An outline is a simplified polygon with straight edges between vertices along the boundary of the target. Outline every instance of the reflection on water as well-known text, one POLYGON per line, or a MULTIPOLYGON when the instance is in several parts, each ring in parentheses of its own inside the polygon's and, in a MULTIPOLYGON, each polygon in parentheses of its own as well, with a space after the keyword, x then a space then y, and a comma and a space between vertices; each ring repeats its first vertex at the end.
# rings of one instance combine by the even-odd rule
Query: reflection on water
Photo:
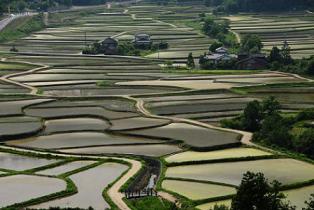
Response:
POLYGON ((54 178, 43 177, 24 175, 17 175, 15 176, 4 177, 0 179, 0 208, 17 203, 40 197, 61 191, 66 189, 66 183, 62 180, 54 178))
POLYGON ((103 190, 111 183, 116 179, 126 170, 127 170, 127 166, 119 164, 113 163, 106 163, 101 165, 83 172, 69 176, 73 181, 77 187, 78 193, 72 196, 58 200, 56 200, 35 206, 35 208, 39 208, 60 207, 64 208, 69 207, 75 208, 76 207, 85 208, 92 207, 97 210, 102 210, 110 207, 105 201, 102 195, 103 190))
POLYGON ((55 162, 58 160, 51 160, 35 158, 31 157, 23 156, 7 153, 0 153, 0 168, 14 170, 25 170, 50 164, 55 162))

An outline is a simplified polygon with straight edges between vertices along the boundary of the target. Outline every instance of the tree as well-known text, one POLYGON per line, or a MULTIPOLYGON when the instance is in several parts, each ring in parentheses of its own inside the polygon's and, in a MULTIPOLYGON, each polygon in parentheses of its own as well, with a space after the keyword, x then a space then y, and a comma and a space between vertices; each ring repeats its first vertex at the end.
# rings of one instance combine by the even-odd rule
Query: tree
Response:
POLYGON ((285 197, 279 190, 280 186, 279 182, 275 181, 269 184, 267 180, 262 173, 256 173, 248 172, 244 174, 244 175, 240 185, 235 196, 232 200, 231 210, 295 210, 295 208, 286 203, 282 201, 285 197))
POLYGON ((215 205, 213 209, 210 210, 229 210, 229 207, 228 207, 224 205, 215 205))
POLYGON ((291 64, 293 60, 292 61, 291 52, 290 54, 291 50, 289 44, 287 41, 284 41, 284 43, 282 47, 281 52, 283 63, 284 64, 286 65, 291 64))
POLYGON ((216 49, 223 46, 223 44, 219 42, 216 41, 210 45, 209 50, 211 52, 215 52, 216 49))
POLYGON ((262 107, 259 102, 255 100, 256 101, 249 102, 245 109, 244 108, 243 119, 243 127, 245 130, 252 131, 256 131, 259 129, 261 121, 263 116, 262 107))
POLYGON ((309 201, 307 201, 304 203, 308 206, 306 207, 301 209, 304 210, 314 210, 314 194, 312 194, 309 201))
POLYGON ((314 75, 314 58, 312 58, 309 62, 307 69, 307 73, 311 75, 314 75))
POLYGON ((277 62, 281 63, 283 59, 281 53, 280 49, 278 47, 274 46, 272 49, 268 58, 269 62, 277 62))
POLYGON ((260 37, 257 35, 256 35, 249 34, 244 36, 241 42, 241 50, 246 53, 260 53, 260 52, 263 47, 263 45, 260 37))
POLYGON ((187 66, 192 69, 195 68, 195 64, 193 54, 191 53, 189 53, 187 60, 187 66))
POLYGON ((291 148, 292 144, 292 137, 290 133, 289 134, 290 126, 283 118, 278 113, 274 113, 274 114, 267 116, 263 121, 260 131, 254 134, 254 140, 261 141, 262 141, 270 145, 275 145, 286 148, 291 148))
POLYGON ((295 142, 297 151, 306 155, 310 157, 310 158, 314 158, 314 128, 308 128, 310 129, 306 129, 300 136, 298 136, 295 142))
POLYGON ((262 105, 263 109, 263 112, 265 116, 269 116, 280 112, 281 105, 280 104, 276 99, 274 96, 271 96, 263 100, 262 105))

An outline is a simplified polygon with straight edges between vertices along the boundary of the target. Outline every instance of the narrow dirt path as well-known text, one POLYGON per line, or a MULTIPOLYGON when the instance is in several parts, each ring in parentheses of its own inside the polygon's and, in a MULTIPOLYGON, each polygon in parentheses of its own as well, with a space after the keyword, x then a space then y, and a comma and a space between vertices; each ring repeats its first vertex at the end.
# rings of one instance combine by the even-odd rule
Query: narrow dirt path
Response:
POLYGON ((123 200, 124 196, 124 194, 120 192, 119 191, 124 184, 132 177, 141 169, 142 165, 139 161, 131 160, 131 159, 127 161, 132 165, 132 166, 130 170, 120 179, 108 190, 108 195, 117 206, 120 210, 131 210, 123 200))
POLYGON ((6 146, 0 145, 1 150, 2 149, 8 149, 21 152, 26 152, 35 154, 46 155, 50 155, 58 157, 63 157, 68 158, 66 157, 85 158, 96 158, 105 160, 110 159, 117 160, 121 160, 129 163, 131 166, 130 168, 125 175, 124 175, 108 190, 108 194, 112 200, 117 206, 119 210, 131 210, 125 203, 123 200, 124 196, 123 194, 119 192, 120 188, 131 178, 140 170, 142 166, 141 162, 136 160, 124 158, 107 157, 97 156, 83 155, 61 154, 60 153, 36 151, 29 149, 17 148, 9 146, 6 146))
POLYGON ((230 129, 226 128, 218 127, 205 123, 189 119, 180 118, 167 116, 163 116, 155 115, 151 113, 145 108, 144 104, 145 104, 143 100, 139 98, 135 98, 130 96, 125 96, 124 98, 135 101, 136 102, 136 106, 137 110, 147 117, 152 118, 163 119, 170 120, 174 122, 185 123, 205 128, 218 130, 227 132, 231 132, 236 133, 242 135, 241 142, 244 144, 252 146, 258 146, 251 142, 252 137, 252 133, 243 131, 230 129))
POLYGON ((18 63, 32 65, 39 66, 39 67, 26 71, 16 73, 5 75, 1 77, 0 76, 0 80, 1 80, 10 84, 16 85, 21 87, 24 88, 28 89, 32 92, 29 93, 35 95, 37 94, 39 89, 36 87, 31 86, 17 81, 15 81, 9 78, 20 76, 24 76, 30 74, 35 73, 42 70, 49 68, 51 67, 46 65, 41 64, 37 64, 28 62, 15 62, 13 63, 18 63))

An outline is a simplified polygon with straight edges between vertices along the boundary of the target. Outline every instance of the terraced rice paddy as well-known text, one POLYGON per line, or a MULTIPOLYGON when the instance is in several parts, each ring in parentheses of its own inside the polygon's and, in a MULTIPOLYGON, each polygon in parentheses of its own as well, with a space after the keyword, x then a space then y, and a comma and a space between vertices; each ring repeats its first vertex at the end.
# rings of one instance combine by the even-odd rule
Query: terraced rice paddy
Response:
POLYGON ((188 198, 194 200, 198 200, 223 196, 234 194, 236 192, 234 188, 225 186, 210 184, 183 181, 171 180, 166 180, 162 183, 162 187, 167 190, 175 192, 188 198))
POLYGON ((170 124, 170 121, 168 120, 162 120, 150 118, 136 117, 138 118, 130 118, 117 120, 113 120, 111 121, 113 125, 110 128, 110 130, 130 130, 142 128, 157 127, 159 127, 165 125, 170 124))
POLYGON ((94 118, 70 118, 66 119, 49 120, 45 122, 45 133, 55 133, 62 132, 81 131, 87 130, 92 131, 103 131, 109 128, 109 123, 103 120, 94 118))
POLYGON ((172 123, 172 124, 158 128, 147 129, 143 130, 139 130, 127 132, 127 133, 132 134, 148 137, 152 136, 153 137, 160 137, 168 139, 183 141, 186 144, 195 147, 211 147, 224 145, 229 144, 234 144, 238 143, 238 134, 232 133, 216 130, 212 130, 192 125, 188 124, 180 123, 172 123))
POLYGON ((309 200, 311 194, 313 194, 314 190, 314 186, 307 186, 309 187, 305 187, 297 189, 292 190, 284 191, 284 193, 287 197, 287 200, 291 201, 292 204, 298 208, 296 209, 301 209, 306 207, 305 202, 309 200))
POLYGON ((45 136, 33 137, 27 139, 7 142, 11 145, 36 148, 47 149, 55 149, 68 148, 83 147, 94 146, 113 145, 128 144, 132 144, 159 143, 164 141, 155 140, 151 140, 147 138, 143 138, 126 136, 122 136, 114 135, 106 133, 94 132, 75 132, 71 133, 62 133, 49 135, 45 136))
POLYGON ((53 176, 55 176, 69 172, 86 166, 96 163, 95 161, 74 161, 60 166, 48 169, 37 172, 37 174, 53 176))
POLYGON ((199 152, 189 151, 181 153, 176 154, 165 158, 165 160, 169 163, 179 163, 193 161, 217 160, 220 159, 236 158, 249 157, 264 156, 271 155, 271 153, 251 148, 231 148, 233 149, 228 149, 215 151, 207 152, 199 152))
POLYGON ((110 207, 105 201, 102 196, 103 190, 126 170, 127 170, 127 167, 123 165, 114 163, 106 163, 96 167, 79 173, 71 176, 70 177, 76 185, 79 193, 69 197, 57 200, 35 206, 37 208, 61 207, 66 208, 73 208, 78 207, 85 208, 92 207, 95 209, 101 209, 110 207))
POLYGON ((9 153, 5 153, 1 152, 0 155, 0 167, 1 169, 14 170, 21 171, 39 167, 51 164, 56 162, 58 161, 53 159, 51 160, 40 158, 30 157, 19 155, 9 153))
POLYGON ((156 157, 162 156, 173 153, 181 151, 181 149, 174 145, 158 144, 155 144, 151 145, 145 145, 123 146, 111 146, 99 147, 95 147, 76 149, 59 150, 59 151, 67 153, 76 154, 99 154, 97 155, 104 154, 121 154, 136 155, 140 155, 156 157))
POLYGON ((270 51, 273 46, 282 46, 284 40, 287 40, 290 45, 292 55, 296 58, 308 57, 312 54, 314 47, 313 36, 314 24, 313 26, 314 15, 304 12, 297 12, 295 13, 280 14, 275 16, 266 14, 250 14, 238 16, 233 16, 225 17, 231 20, 231 26, 232 30, 233 30, 241 35, 248 34, 257 34, 261 37, 266 51, 270 51))
POLYGON ((16 175, 14 176, 2 177, 0 180, 0 186, 1 184, 0 193, 1 197, 0 202, 0 206, 1 208, 32 199, 40 197, 61 191, 65 190, 67 184, 62 180, 54 178, 41 177, 37 176, 23 175, 16 175))
MULTIPOLYGON (((129 167, 115 162, 127 161, 135 175, 141 164, 137 161, 145 156, 149 159, 165 159, 166 178, 160 181, 161 187, 175 196, 179 194, 199 209, 209 210, 215 203, 231 205, 224 196, 235 194, 235 188, 240 182, 243 174, 248 170, 264 173, 269 180, 277 179, 285 185, 314 180, 314 168, 312 164, 289 158, 284 155, 279 159, 270 152, 251 147, 239 147, 243 133, 226 131, 212 126, 219 125, 219 121, 242 113, 248 102, 275 94, 282 103, 282 110, 289 113, 313 106, 313 91, 311 86, 300 87, 293 84, 306 81, 294 75, 263 71, 225 71, 199 72, 177 71, 170 73, 162 68, 166 62, 155 58, 162 58, 182 64, 191 51, 195 58, 207 51, 213 40, 200 34, 198 30, 184 24, 199 20, 199 14, 209 11, 197 6, 131 6, 119 5, 109 10, 103 6, 76 8, 66 13, 50 13, 48 17, 48 27, 27 37, 7 43, 0 44, 0 51, 8 51, 13 45, 18 46, 19 54, 1 54, 0 73, 0 94, 0 128, 1 148, 19 150, 19 155, 0 152, 0 207, 66 190, 66 181, 56 178, 70 175, 65 179, 71 179, 79 192, 66 197, 61 196, 40 204, 34 202, 30 208, 47 208, 51 206, 104 209, 110 207, 103 197, 104 188, 119 178, 129 167), (120 42, 131 41, 138 32, 149 33, 154 42, 165 41, 169 43, 168 49, 143 53, 142 57, 123 56, 81 55, 84 46, 111 36, 120 42), (247 95, 238 94, 230 88, 241 88, 247 95), (26 171, 30 175, 15 175, 15 171, 26 171), (39 158, 33 153, 41 153, 44 158, 39 158), (276 84, 276 88, 269 88, 268 84, 276 84), (26 157, 25 148, 30 152, 26 157), (218 201, 208 203, 209 199, 218 201), (99 161, 110 161, 103 164, 99 161), (280 83, 283 87, 277 88, 280 83)), ((281 14, 276 21, 272 15, 258 15, 230 16, 232 29, 242 35, 253 32, 261 35, 267 51, 274 44, 278 45, 282 42, 283 34, 291 45, 293 57, 302 57, 312 53, 313 24, 312 16, 281 14)), ((313 190, 311 185, 303 188, 285 191, 291 201, 300 208, 313 190)), ((115 204, 124 205, 114 185, 107 193, 115 204)), ((137 185, 139 178, 145 188, 152 180, 135 176, 131 185, 137 185)), ((128 175, 117 182, 121 186, 132 176, 128 175)))
POLYGON ((210 181, 225 183, 235 185, 239 185, 241 181, 243 174, 248 170, 255 172, 263 172, 269 180, 277 180, 284 184, 290 184, 298 182, 301 182, 313 179, 314 175, 314 168, 312 164, 308 164, 303 162, 291 159, 274 159, 272 160, 268 160, 246 161, 227 163, 207 164, 184 166, 171 167, 167 169, 166 175, 167 177, 182 178, 210 181), (296 170, 291 171, 290 168, 294 168, 296 170))

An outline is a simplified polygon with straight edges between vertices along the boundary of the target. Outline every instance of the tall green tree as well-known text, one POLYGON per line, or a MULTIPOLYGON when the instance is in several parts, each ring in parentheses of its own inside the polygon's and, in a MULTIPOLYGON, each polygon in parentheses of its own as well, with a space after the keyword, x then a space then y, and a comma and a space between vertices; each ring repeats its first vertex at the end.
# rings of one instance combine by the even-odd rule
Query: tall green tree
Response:
POLYGON ((291 56, 291 49, 288 42, 286 41, 284 41, 281 51, 282 58, 283 60, 283 64, 287 65, 292 63, 293 60, 291 56))
POLYGON ((274 46, 272 49, 268 58, 269 62, 277 62, 281 63, 283 59, 281 53, 280 49, 278 47, 274 46))
POLYGON ((256 173, 248 172, 244 174, 244 175, 240 185, 235 196, 232 200, 231 210, 295 210, 295 208, 284 202, 283 199, 286 197, 279 191, 280 187, 280 183, 276 181, 269 183, 262 173, 256 173))
POLYGON ((249 102, 245 109, 244 108, 243 117, 243 126, 245 130, 252 131, 257 131, 260 127, 261 121, 263 117, 263 110, 261 105, 258 101, 254 100, 256 101, 249 102))
POLYGON ((187 66, 192 69, 195 68, 195 64, 193 54, 191 53, 189 53, 187 60, 187 66))
POLYGON ((261 39, 258 35, 249 34, 244 36, 241 42, 241 51, 247 53, 260 53, 263 47, 263 45, 261 39))
POLYGON ((314 194, 312 194, 309 200, 310 201, 307 201, 305 202, 307 206, 304 208, 301 209, 304 210, 314 210, 314 194))

